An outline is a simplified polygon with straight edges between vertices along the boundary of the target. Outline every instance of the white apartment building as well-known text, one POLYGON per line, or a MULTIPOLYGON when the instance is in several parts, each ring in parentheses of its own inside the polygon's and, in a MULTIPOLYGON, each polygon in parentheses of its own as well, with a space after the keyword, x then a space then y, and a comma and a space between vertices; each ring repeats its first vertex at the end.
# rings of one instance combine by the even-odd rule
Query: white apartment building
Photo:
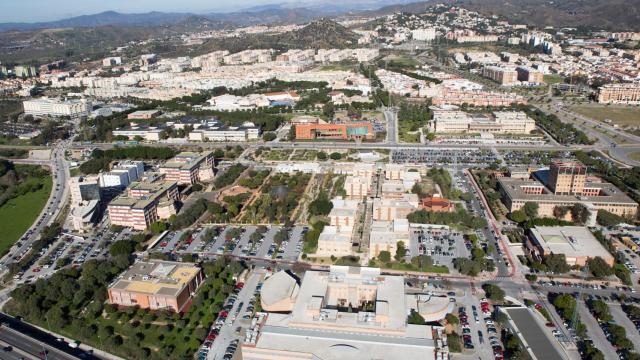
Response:
POLYGON ((425 28, 412 30, 412 37, 414 40, 421 41, 433 41, 436 37, 436 29, 432 27, 430 28, 425 28))
POLYGON ((36 116, 53 116, 58 117, 67 116, 74 118, 88 116, 92 109, 92 103, 86 99, 74 100, 65 100, 46 98, 38 98, 40 99, 27 100, 23 101, 23 105, 25 114, 36 116))

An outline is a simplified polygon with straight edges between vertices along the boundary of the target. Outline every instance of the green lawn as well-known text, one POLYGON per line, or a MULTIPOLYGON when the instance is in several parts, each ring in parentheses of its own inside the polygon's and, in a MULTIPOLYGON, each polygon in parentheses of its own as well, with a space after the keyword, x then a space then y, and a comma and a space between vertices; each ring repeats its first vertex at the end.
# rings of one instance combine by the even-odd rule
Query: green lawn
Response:
POLYGON ((562 83, 564 81, 564 77, 560 75, 554 74, 547 74, 549 75, 544 75, 543 79, 545 83, 550 84, 562 83))
POLYGON ((4 255, 20 237, 33 223, 46 203, 52 188, 52 180, 48 176, 44 181, 44 187, 38 191, 28 193, 10 200, 0 207, 0 229, 3 229, 0 233, 0 254, 4 255))
POLYGON ((613 106, 591 105, 573 105, 571 110, 588 117, 601 121, 608 119, 620 126, 640 126, 640 107, 630 106, 613 106))

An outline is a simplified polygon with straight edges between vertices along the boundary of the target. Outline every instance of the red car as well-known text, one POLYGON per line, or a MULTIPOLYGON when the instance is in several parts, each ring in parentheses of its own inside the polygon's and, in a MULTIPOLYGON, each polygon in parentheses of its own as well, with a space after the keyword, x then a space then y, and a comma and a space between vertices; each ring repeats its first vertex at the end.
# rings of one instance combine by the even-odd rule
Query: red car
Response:
POLYGON ((165 247, 169 244, 166 242, 161 242, 160 245, 161 247, 165 247))
POLYGON ((242 289, 244 287, 244 283, 243 282, 239 282, 234 286, 238 289, 242 289))
POLYGON ((228 311, 222 311, 219 313, 219 317, 225 317, 225 319, 228 315, 228 311))

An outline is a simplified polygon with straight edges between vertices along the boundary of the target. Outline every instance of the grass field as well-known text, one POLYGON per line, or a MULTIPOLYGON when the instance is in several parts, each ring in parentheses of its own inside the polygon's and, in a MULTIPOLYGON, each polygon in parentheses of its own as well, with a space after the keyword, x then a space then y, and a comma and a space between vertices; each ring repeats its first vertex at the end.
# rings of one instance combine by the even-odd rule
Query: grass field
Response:
POLYGON ((628 157, 633 160, 638 161, 640 161, 640 152, 634 152, 629 154, 628 153, 628 157))
POLYGON ((580 114, 603 122, 605 119, 609 119, 615 124, 622 126, 640 126, 640 107, 607 106, 591 105, 581 105, 577 106, 572 106, 571 109, 580 114))
POLYGON ((550 75, 544 75, 544 79, 543 79, 546 84, 552 84, 561 83, 564 81, 564 77, 560 75, 552 74, 548 74, 550 75))
POLYGON ((38 191, 28 193, 10 200, 0 207, 0 229, 3 229, 0 233, 0 254, 4 255, 20 237, 33 223, 46 203, 52 188, 52 180, 48 176, 44 181, 44 187, 38 191))

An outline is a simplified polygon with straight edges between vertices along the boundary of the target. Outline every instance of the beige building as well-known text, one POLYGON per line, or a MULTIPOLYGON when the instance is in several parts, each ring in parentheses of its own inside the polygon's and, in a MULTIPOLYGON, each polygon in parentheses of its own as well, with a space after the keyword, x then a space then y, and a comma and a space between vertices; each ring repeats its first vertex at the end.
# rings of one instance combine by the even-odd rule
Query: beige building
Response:
POLYGON ((373 220, 380 221, 391 221, 397 219, 406 219, 408 214, 419 209, 419 199, 417 194, 408 193, 399 198, 374 198, 373 203, 373 220))
MULTIPOLYGON (((549 189, 556 195, 581 195, 585 193, 586 171, 586 166, 577 162, 571 162, 555 161, 551 163, 549 171, 548 182, 549 189)), ((594 196, 599 192, 596 188, 594 196)), ((592 192, 588 188, 586 192, 592 192)))
POLYGON ((409 232, 409 224, 407 219, 397 219, 390 221, 373 221, 370 232, 369 245, 369 258, 378 257, 381 251, 388 251, 392 256, 396 254, 398 242, 403 242, 406 248, 409 248, 410 237, 409 232))
POLYGON ((213 180, 213 174, 214 158, 211 152, 198 153, 190 152, 182 152, 159 167, 159 172, 166 175, 166 181, 174 181, 179 184, 185 184, 190 185, 199 182, 213 180))
MULTIPOLYGON (((429 325, 415 325, 407 323, 407 315, 413 311, 427 310, 426 318, 440 320, 454 306, 446 296, 434 299, 431 307, 423 306, 431 299, 425 294, 406 294, 403 276, 382 275, 378 268, 332 266, 329 272, 306 271, 291 312, 286 314, 270 313, 260 328, 260 332, 255 341, 245 342, 241 348, 243 360, 382 359, 448 359, 448 350, 444 344, 433 337, 437 332, 429 325)), ((285 298, 290 291, 290 286, 283 286, 283 294, 274 297, 285 298)), ((263 286, 260 297, 266 296, 266 290, 263 286)))
POLYGON ((356 219, 359 202, 358 200, 348 200, 340 198, 336 198, 332 200, 333 207, 329 214, 330 221, 330 225, 337 227, 338 231, 344 233, 351 233, 356 222, 356 219))
POLYGON ((371 177, 363 176, 356 176, 350 175, 345 179, 344 186, 347 198, 350 199, 360 200, 364 198, 368 197, 371 184, 371 177))
POLYGON ((621 84, 608 84, 601 86, 599 90, 598 101, 599 103, 612 104, 633 104, 635 105, 640 104, 640 83, 623 83, 621 84))
POLYGON ((352 232, 340 232, 339 227, 329 225, 324 227, 324 228, 318 239, 318 245, 315 255, 321 257, 327 257, 332 256, 339 257, 351 255, 353 254, 352 236, 352 232))
POLYGON ((288 312, 292 311, 294 304, 300 288, 299 283, 299 279, 289 271, 281 270, 266 279, 263 283, 260 300, 263 311, 272 312, 288 312))
POLYGON ((150 224, 161 219, 166 219, 176 213, 175 203, 178 201, 179 197, 177 186, 175 182, 160 182, 154 183, 134 182, 127 190, 127 192, 117 197, 109 203, 108 208, 109 218, 112 225, 116 225, 128 227, 138 230, 146 230, 150 224))
POLYGON ((518 73, 516 70, 495 66, 485 66, 482 70, 482 76, 490 79, 498 83, 503 86, 507 86, 514 85, 518 83, 518 73))
POLYGON ((564 254, 568 265, 572 266, 576 265, 580 266, 584 266, 588 260, 597 257, 602 258, 608 265, 613 266, 615 259, 603 246, 586 227, 576 226, 571 226, 545 227, 537 226, 529 230, 529 235, 525 245, 528 252, 532 255, 536 256, 541 259, 545 256, 553 254, 564 254))

